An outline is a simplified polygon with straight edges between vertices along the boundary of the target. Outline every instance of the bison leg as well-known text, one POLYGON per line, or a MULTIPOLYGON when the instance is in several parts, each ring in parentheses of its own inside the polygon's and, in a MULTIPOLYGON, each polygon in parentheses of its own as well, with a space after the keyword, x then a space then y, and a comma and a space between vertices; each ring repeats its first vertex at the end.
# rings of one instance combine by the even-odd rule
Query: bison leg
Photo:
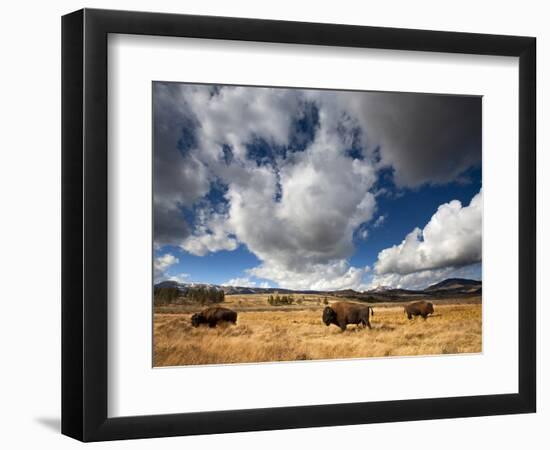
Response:
POLYGON ((425 321, 427 319, 428 315, 426 314, 422 314, 422 317, 425 321))
POLYGON ((347 324, 347 320, 344 318, 337 318, 337 323, 338 325, 342 331, 342 332, 346 330, 347 324))
POLYGON ((409 313, 407 313, 408 320, 411 320, 412 319, 412 315, 409 313))
POLYGON ((371 321, 367 321, 366 324, 366 326, 370 329, 372 329, 370 322, 371 321))
POLYGON ((216 322, 214 321, 210 321, 209 323, 208 321, 208 326, 211 328, 215 328, 216 326, 216 322))

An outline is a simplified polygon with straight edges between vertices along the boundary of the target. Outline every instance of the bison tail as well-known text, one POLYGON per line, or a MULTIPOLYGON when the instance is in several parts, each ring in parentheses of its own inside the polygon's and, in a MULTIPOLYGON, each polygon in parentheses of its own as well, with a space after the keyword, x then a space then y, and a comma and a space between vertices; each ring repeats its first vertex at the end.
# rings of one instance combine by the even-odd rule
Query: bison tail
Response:
POLYGON ((374 314, 374 312, 373 307, 369 307, 371 316, 375 315, 374 314))

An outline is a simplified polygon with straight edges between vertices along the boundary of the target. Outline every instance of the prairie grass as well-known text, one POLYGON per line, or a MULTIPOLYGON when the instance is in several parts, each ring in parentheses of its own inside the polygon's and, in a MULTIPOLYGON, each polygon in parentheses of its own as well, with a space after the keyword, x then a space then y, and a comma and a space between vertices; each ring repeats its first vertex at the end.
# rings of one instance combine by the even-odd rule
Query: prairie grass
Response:
POLYGON ((345 333, 335 326, 326 327, 320 319, 324 305, 316 298, 307 299, 300 305, 269 307, 263 297, 233 296, 223 304, 238 311, 237 325, 220 324, 215 328, 202 327, 192 328, 189 317, 200 308, 190 306, 175 308, 157 308, 154 317, 154 366, 165 366, 308 360, 470 353, 479 353, 482 349, 482 308, 480 303, 460 304, 435 304, 435 313, 426 320, 419 317, 409 321, 403 311, 403 305, 374 305, 374 315, 371 319, 372 330, 349 325, 345 333))

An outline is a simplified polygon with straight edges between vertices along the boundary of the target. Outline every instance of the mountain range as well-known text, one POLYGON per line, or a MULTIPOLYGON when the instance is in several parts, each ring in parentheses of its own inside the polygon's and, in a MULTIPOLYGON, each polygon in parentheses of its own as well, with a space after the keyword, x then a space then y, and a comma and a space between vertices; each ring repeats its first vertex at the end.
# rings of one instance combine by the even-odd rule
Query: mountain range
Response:
POLYGON ((170 280, 160 282, 156 284, 154 288, 177 288, 183 296, 192 288, 205 288, 219 290, 223 290, 225 294, 231 295, 262 294, 276 293, 283 294, 312 294, 337 296, 372 302, 380 302, 403 301, 429 297, 437 299, 480 296, 482 292, 482 282, 476 280, 456 278, 449 278, 420 290, 412 290, 380 286, 370 290, 361 292, 351 289, 332 291, 298 290, 279 288, 269 288, 234 286, 225 286, 203 283, 182 283, 170 280))

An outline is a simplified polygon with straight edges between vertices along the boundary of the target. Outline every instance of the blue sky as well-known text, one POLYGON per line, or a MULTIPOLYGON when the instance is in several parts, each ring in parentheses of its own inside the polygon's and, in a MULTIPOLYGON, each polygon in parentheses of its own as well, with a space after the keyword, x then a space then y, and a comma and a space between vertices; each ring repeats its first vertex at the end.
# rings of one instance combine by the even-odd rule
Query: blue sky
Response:
MULTIPOLYGON (((358 245, 358 250, 351 260, 355 264, 367 264, 372 265, 376 260, 379 252, 397 243, 401 242, 405 235, 416 226, 423 226, 427 224, 439 205, 457 199, 463 204, 467 204, 481 190, 481 172, 480 167, 467 172, 471 182, 466 184, 451 183, 440 186, 424 186, 415 190, 405 189, 401 191, 402 196, 395 198, 384 196, 378 197, 378 213, 386 218, 382 226, 374 227, 369 227, 369 237, 368 242, 363 242, 358 245)), ((392 189, 391 185, 387 188, 392 189)))
POLYGON ((154 235, 155 281, 170 279, 208 283, 326 290, 350 288, 363 290, 381 286, 420 288, 454 275, 481 279, 481 98, 416 94, 329 91, 156 83, 153 92, 154 114, 154 235))

